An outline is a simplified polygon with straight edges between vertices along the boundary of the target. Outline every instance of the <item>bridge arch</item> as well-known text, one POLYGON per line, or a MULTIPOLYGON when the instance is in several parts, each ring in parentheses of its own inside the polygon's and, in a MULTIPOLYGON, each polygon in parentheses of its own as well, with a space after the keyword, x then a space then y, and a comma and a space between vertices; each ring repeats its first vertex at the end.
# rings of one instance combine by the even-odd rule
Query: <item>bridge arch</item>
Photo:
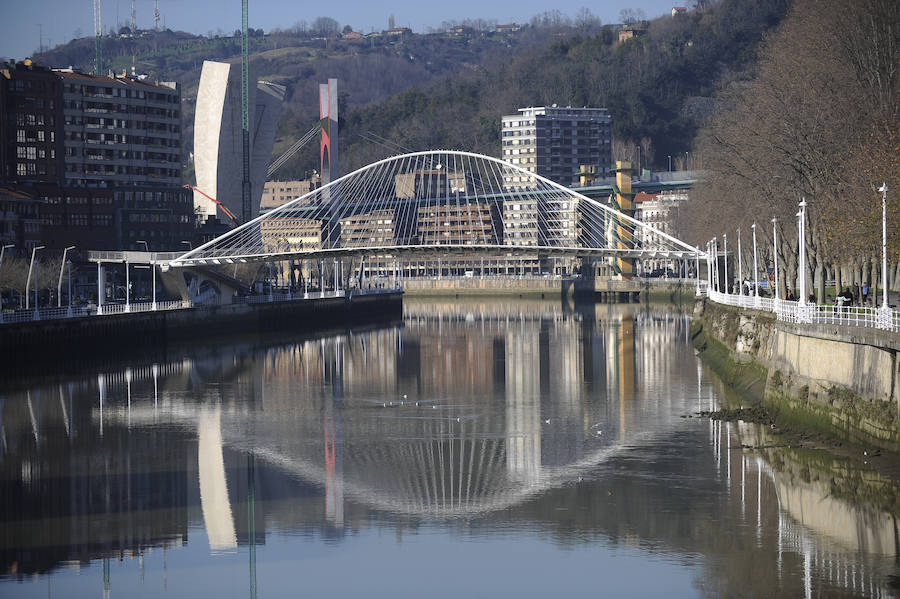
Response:
MULTIPOLYGON (((556 257, 685 258, 706 257, 700 250, 617 209, 536 174, 519 165, 467 151, 432 150, 394 156, 376 161, 276 208, 170 261, 173 267, 258 261, 337 258, 342 256, 503 253, 512 256, 537 254, 556 257)), ((532 161, 537 158, 523 155, 520 159, 532 161)))

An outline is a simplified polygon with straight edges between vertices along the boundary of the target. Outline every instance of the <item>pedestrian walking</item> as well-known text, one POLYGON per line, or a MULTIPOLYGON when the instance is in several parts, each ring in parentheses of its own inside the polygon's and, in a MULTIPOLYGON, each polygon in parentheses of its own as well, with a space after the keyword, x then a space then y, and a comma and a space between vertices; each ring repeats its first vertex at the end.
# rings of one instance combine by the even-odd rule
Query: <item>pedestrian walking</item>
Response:
POLYGON ((862 305, 867 305, 867 303, 869 292, 869 287, 867 281, 863 283, 861 290, 862 305))

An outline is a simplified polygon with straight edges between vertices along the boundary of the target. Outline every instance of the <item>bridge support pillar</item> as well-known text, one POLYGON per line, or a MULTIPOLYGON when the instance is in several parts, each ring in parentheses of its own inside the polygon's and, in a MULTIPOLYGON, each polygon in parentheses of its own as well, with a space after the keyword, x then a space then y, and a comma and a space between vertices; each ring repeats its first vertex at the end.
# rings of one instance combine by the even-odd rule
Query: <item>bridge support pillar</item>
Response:
MULTIPOLYGON (((627 161, 617 161, 615 169, 616 175, 615 192, 619 211, 629 216, 634 216, 633 201, 634 194, 631 183, 633 168, 631 163, 627 161)), ((616 228, 617 242, 617 249, 626 250, 634 248, 633 230, 619 221, 616 228)), ((634 258, 617 258, 617 265, 623 280, 630 280, 634 274, 634 258)))

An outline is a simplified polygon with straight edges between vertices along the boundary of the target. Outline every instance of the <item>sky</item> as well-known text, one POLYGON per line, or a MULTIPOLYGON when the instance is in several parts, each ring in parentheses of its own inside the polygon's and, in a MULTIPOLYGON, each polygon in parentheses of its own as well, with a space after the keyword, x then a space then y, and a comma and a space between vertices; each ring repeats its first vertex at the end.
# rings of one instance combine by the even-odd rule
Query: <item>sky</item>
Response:
MULTIPOLYGON (((513 1, 455 0, 451 2, 422 2, 418 0, 319 2, 300 2, 296 0, 249 0, 249 27, 265 29, 286 28, 301 20, 311 23, 316 17, 327 16, 364 33, 387 28, 388 16, 394 14, 396 26, 407 26, 418 32, 426 32, 429 27, 439 27, 443 21, 471 18, 496 19, 499 23, 526 22, 533 16, 555 7, 572 18, 581 7, 586 6, 605 23, 618 22, 622 8, 641 9, 649 19, 669 12, 673 5, 684 5, 684 0, 630 0, 591 2, 584 0, 558 0, 551 4, 543 0, 519 0, 513 1)), ((43 45, 52 47, 68 41, 77 35, 84 36, 93 34, 93 0, 2 0, 0 27, 0 56, 20 60, 33 54, 43 39, 43 45)), ((161 26, 198 34, 233 31, 241 26, 241 0, 158 0, 161 26)), ((128 25, 131 17, 131 0, 102 0, 102 22, 104 31, 117 24, 128 25)), ((154 0, 136 0, 137 24, 140 29, 150 29, 153 25, 154 0)))

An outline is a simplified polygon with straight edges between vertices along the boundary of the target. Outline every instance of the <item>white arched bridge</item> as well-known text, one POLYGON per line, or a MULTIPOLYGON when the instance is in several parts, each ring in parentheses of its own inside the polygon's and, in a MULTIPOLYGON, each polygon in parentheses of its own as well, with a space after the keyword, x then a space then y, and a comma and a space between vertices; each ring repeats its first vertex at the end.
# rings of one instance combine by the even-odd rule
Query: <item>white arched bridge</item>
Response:
POLYGON ((303 259, 317 259, 390 254, 395 257, 420 255, 469 254, 537 255, 555 257, 602 257, 624 259, 692 259, 706 256, 697 249, 630 216, 630 190, 616 189, 609 203, 603 203, 512 164, 490 157, 467 152, 440 150, 399 155, 370 164, 249 221, 199 247, 174 258, 169 266, 178 267, 303 259), (628 206, 619 206, 624 197, 628 206))

